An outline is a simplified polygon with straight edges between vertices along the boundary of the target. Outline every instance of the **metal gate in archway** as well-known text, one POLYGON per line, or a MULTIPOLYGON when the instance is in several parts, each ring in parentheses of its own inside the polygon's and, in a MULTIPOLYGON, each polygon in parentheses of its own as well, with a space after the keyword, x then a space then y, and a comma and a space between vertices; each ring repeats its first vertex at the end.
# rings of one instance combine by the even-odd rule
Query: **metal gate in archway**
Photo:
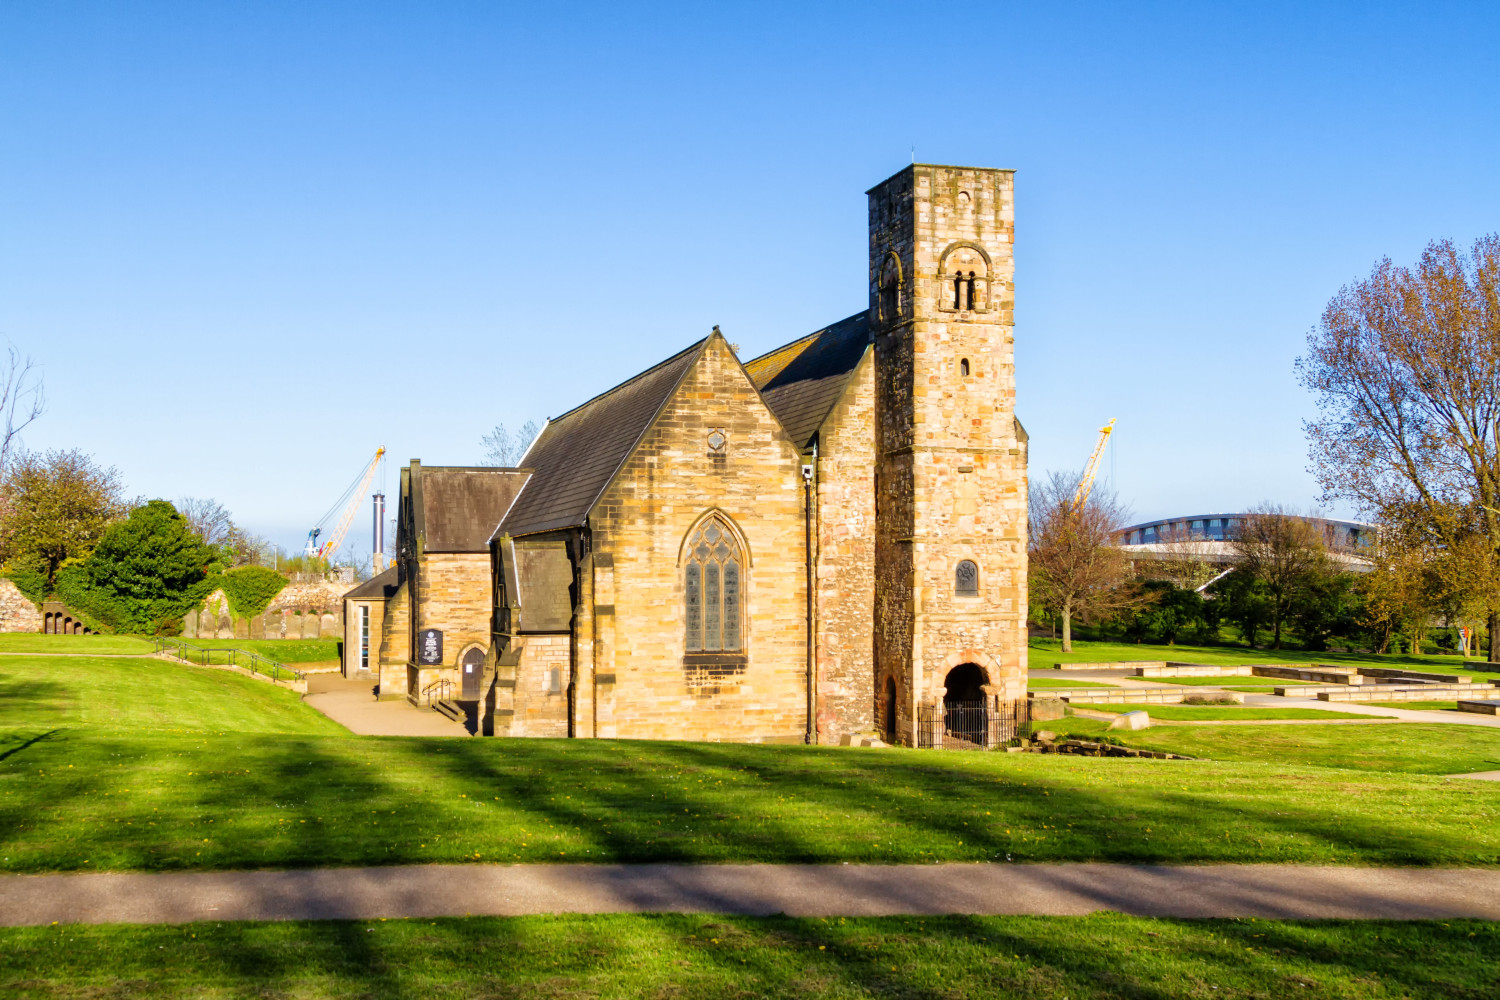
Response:
POLYGON ((925 703, 918 706, 917 747, 924 748, 986 750, 1012 745, 1030 735, 1029 702, 1025 699, 1006 701, 997 696, 987 696, 979 700, 951 700, 925 703))

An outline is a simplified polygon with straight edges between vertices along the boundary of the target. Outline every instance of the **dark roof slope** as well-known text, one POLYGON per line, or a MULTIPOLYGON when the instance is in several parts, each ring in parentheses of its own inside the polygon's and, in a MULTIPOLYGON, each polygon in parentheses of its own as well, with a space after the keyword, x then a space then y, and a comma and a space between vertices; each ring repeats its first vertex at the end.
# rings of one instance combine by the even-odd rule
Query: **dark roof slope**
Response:
POLYGON ((388 600, 393 596, 398 586, 398 567, 394 564, 383 572, 360 584, 344 595, 344 599, 365 600, 375 599, 388 600))
POLYGON ((419 528, 424 538, 424 550, 431 552, 486 552, 491 535, 526 482, 529 474, 526 470, 495 468, 422 467, 419 474, 424 522, 419 528))
POLYGON ((533 475, 498 528, 496 533, 516 536, 580 525, 699 355, 706 340, 698 343, 609 391, 548 422, 523 459, 533 475))
POLYGON ((798 447, 805 448, 841 395, 852 373, 870 342, 867 312, 862 312, 777 349, 747 363, 744 367, 769 407, 798 447))

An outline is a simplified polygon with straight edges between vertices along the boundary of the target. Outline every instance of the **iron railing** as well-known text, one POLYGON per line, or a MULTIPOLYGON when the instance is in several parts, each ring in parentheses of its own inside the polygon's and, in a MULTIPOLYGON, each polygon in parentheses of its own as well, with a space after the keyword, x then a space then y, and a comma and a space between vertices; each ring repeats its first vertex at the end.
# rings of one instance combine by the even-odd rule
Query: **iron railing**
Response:
POLYGON ((454 683, 451 679, 439 677, 421 691, 421 696, 427 706, 431 707, 435 702, 450 699, 454 683))
POLYGON ((185 662, 206 666, 224 665, 238 667, 259 675, 265 676, 278 683, 304 680, 302 672, 251 650, 195 646, 177 638, 167 637, 153 637, 156 653, 166 652, 185 662))
POLYGON ((981 700, 928 703, 918 706, 917 743, 918 748, 969 749, 988 750, 1015 744, 1030 735, 1029 703, 1025 700, 1003 701, 997 696, 988 696, 981 700))

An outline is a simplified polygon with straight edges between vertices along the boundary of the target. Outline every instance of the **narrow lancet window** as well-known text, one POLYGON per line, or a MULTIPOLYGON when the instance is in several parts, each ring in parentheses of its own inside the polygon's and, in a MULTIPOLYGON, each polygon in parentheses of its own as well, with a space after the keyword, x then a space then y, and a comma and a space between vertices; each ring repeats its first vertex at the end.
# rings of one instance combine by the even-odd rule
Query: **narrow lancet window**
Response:
POLYGON ((739 652, 743 650, 742 559, 735 538, 717 516, 705 521, 694 533, 687 548, 685 571, 685 650, 690 653, 739 652))
POLYGON ((970 374, 970 364, 967 358, 965 358, 960 360, 960 375, 967 378, 970 374))

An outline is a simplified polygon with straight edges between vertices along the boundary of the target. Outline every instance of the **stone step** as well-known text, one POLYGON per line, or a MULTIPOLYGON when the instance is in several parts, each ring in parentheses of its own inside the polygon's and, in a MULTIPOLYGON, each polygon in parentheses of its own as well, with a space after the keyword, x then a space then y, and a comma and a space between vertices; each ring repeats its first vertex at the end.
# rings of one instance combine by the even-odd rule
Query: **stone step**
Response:
POLYGON ((1413 701, 1444 701, 1462 698, 1489 699, 1500 699, 1500 689, 1481 684, 1450 685, 1436 684, 1415 685, 1372 685, 1363 687, 1319 692, 1316 697, 1319 701, 1336 702, 1390 702, 1413 701))
POLYGON ((1257 665, 1252 668, 1253 675, 1266 677, 1305 681, 1330 685, 1342 684, 1357 685, 1363 683, 1362 678, 1356 673, 1355 668, 1316 664, 1309 667, 1298 667, 1278 665, 1257 665))
POLYGON ((1479 714, 1500 715, 1500 698, 1484 700, 1462 699, 1457 702, 1458 709, 1463 712, 1467 712, 1479 714))
POLYGON ((466 721, 467 716, 462 707, 450 699, 441 699, 433 702, 433 707, 437 712, 454 721, 461 722, 466 721))
MULTIPOLYGON (((1165 687, 1161 688, 1101 688, 1044 690, 1028 692, 1028 696, 1034 698, 1060 698, 1070 704, 1080 705, 1117 704, 1179 704, 1187 697, 1199 696, 1203 693, 1186 687, 1165 687)), ((1213 697, 1242 702, 1244 696, 1237 693, 1214 691, 1213 697)))
POLYGON ((1432 673, 1390 668, 1373 668, 1361 667, 1359 671, 1361 675, 1379 680, 1383 683, 1387 680, 1432 683, 1461 684, 1472 683, 1474 678, 1470 676, 1432 673))

